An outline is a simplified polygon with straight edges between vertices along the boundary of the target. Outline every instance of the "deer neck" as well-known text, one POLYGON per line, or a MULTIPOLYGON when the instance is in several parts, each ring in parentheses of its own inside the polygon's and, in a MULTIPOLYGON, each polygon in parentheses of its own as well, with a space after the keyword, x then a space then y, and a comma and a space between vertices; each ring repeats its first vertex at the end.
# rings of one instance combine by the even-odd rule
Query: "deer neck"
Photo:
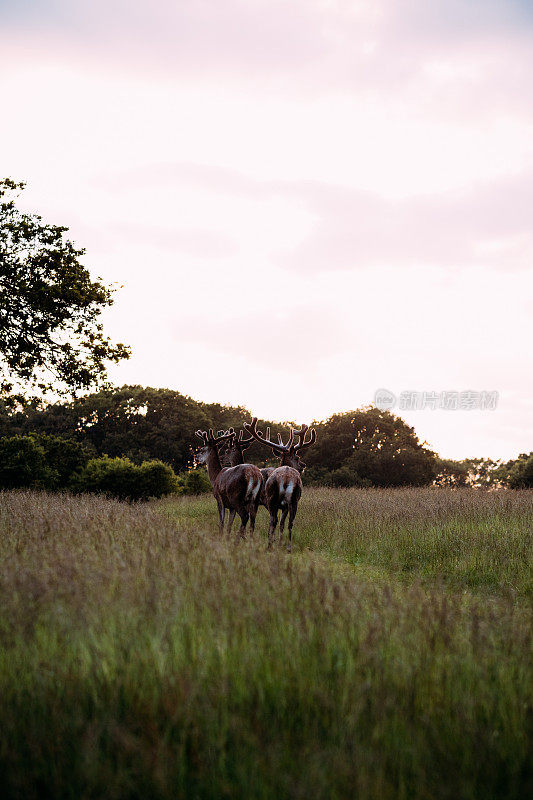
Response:
POLYGON ((245 462, 241 454, 236 450, 230 452, 228 458, 230 466, 236 466, 245 462))
POLYGON ((298 464, 297 460, 288 453, 284 453, 281 457, 280 466, 287 466, 297 470, 298 472, 298 464))
POLYGON ((210 480, 213 486, 219 474, 222 470, 222 466, 220 460, 217 448, 216 447, 210 447, 206 463, 207 471, 210 480))

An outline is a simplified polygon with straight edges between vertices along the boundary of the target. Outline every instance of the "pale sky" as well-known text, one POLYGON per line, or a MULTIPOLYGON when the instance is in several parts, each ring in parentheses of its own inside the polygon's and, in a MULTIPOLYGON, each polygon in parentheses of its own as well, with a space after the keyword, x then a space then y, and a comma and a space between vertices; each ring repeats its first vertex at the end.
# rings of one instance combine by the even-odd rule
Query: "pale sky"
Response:
POLYGON ((500 392, 496 411, 394 410, 444 457, 487 456, 509 458, 533 450, 533 83, 533 3, 528 0, 135 0, 0 0, 0 175, 27 181, 23 207, 42 214, 47 222, 69 226, 71 238, 88 250, 84 262, 94 275, 123 286, 104 320, 109 336, 132 345, 132 359, 110 370, 114 382, 174 388, 199 400, 245 405, 259 417, 306 422, 373 402, 375 390, 434 392, 471 390, 500 392))

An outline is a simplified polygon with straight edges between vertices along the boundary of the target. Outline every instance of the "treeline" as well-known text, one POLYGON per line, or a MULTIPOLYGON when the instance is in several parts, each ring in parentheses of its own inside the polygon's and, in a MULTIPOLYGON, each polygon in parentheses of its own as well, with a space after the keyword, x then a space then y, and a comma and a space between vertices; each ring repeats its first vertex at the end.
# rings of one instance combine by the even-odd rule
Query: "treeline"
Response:
MULTIPOLYGON (((16 445, 6 443, 14 437, 24 437, 27 453, 32 449, 27 439, 32 439, 35 447, 44 451, 39 457, 44 465, 40 481, 44 488, 70 488, 91 491, 113 482, 108 474, 128 473, 131 486, 147 485, 144 495, 153 487, 147 477, 150 471, 157 472, 166 488, 199 491, 208 487, 203 475, 190 471, 194 461, 195 429, 240 429, 252 416, 246 408, 198 402, 173 390, 125 386, 95 393, 69 402, 44 405, 34 401, 16 405, 5 400, 0 403, 0 445, 12 453, 16 445), (57 465, 50 453, 61 450, 57 439, 69 442, 63 446, 64 457, 80 461, 66 478, 68 470, 57 465), (165 464, 172 468, 163 478, 165 464)), ((444 460, 419 441, 413 428, 391 413, 369 407, 334 415, 325 421, 312 423, 317 430, 317 442, 305 455, 304 483, 339 487, 358 486, 420 486, 434 483, 451 486, 533 486, 533 453, 503 464, 486 459, 444 460)), ((254 442, 247 452, 247 459, 260 465, 275 464, 264 447, 254 442)), ((261 430, 270 425, 272 438, 280 432, 286 437, 289 425, 261 419, 257 425, 261 430)), ((6 487, 6 476, 0 466, 0 484, 6 487)))
POLYGON ((209 488, 209 482, 203 472, 193 470, 177 476, 171 466, 155 459, 136 464, 127 458, 111 458, 106 455, 93 457, 91 448, 73 440, 40 433, 30 433, 0 438, 0 489, 12 489, 29 488, 56 491, 67 490, 76 493, 95 493, 104 494, 124 500, 135 501, 161 497, 171 493, 199 493, 209 488))

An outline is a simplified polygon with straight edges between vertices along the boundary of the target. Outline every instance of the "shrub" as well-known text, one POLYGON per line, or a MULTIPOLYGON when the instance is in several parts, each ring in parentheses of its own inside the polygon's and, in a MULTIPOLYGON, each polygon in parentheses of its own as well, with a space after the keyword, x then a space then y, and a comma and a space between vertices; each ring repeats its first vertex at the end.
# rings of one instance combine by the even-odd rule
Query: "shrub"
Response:
POLYGON ((36 434, 32 433, 31 436, 44 450, 49 473, 46 488, 50 490, 67 488, 71 483, 75 474, 79 473, 87 463, 90 457, 90 453, 87 446, 71 439, 67 439, 46 434, 36 434))
POLYGON ((0 488, 10 489, 15 488, 38 488, 52 490, 67 488, 71 483, 74 475, 80 472, 89 459, 89 454, 85 446, 75 441, 46 434, 30 434, 0 439, 0 488))
POLYGON ((367 479, 362 479, 356 471, 348 466, 346 465, 331 472, 328 479, 328 485, 338 488, 359 487, 367 487, 371 486, 371 481, 367 479))
POLYGON ((159 461, 149 461, 137 466, 127 458, 111 458, 107 455, 99 458, 91 459, 73 483, 72 489, 79 492, 100 493, 127 501, 146 500, 151 497, 159 497, 177 490, 178 486, 178 481, 171 467, 159 461))
POLYGON ((328 483, 330 473, 327 468, 318 466, 307 467, 301 475, 304 485, 309 486, 326 486, 328 483))
POLYGON ((0 489, 37 488, 47 488, 52 477, 48 465, 44 448, 34 437, 18 435, 13 437, 0 439, 0 489))
POLYGON ((179 477, 179 490, 180 494, 197 495, 213 491, 212 487, 206 471, 202 469, 195 469, 181 474, 179 477))
POLYGON ((178 488, 178 479, 171 466, 158 460, 151 460, 143 463, 137 468, 142 479, 141 483, 144 497, 153 497, 158 498, 164 495, 176 492, 178 488))

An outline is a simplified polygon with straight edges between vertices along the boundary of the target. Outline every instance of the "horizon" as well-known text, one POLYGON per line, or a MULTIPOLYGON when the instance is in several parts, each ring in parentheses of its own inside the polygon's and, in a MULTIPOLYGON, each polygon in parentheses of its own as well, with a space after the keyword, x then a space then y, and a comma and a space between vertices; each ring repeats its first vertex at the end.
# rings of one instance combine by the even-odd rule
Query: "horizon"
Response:
POLYGON ((391 409, 443 458, 483 457, 507 460, 533 450, 533 388, 531 356, 533 305, 533 105, 529 83, 533 67, 533 6, 523 0, 468 0, 348 2, 341 0, 247 0, 216 0, 186 4, 111 1, 20 4, 0 1, 0 85, 8 113, 0 134, 2 176, 27 182, 19 206, 69 230, 68 237, 87 250, 82 262, 106 283, 121 286, 103 317, 106 335, 132 346, 132 359, 108 370, 113 383, 170 388, 203 402, 252 408, 263 419, 315 421, 372 404, 379 390, 394 394, 397 405, 391 409), (498 392, 495 407, 439 408, 433 394, 498 392), (425 392, 424 409, 400 408, 402 395, 425 392))

